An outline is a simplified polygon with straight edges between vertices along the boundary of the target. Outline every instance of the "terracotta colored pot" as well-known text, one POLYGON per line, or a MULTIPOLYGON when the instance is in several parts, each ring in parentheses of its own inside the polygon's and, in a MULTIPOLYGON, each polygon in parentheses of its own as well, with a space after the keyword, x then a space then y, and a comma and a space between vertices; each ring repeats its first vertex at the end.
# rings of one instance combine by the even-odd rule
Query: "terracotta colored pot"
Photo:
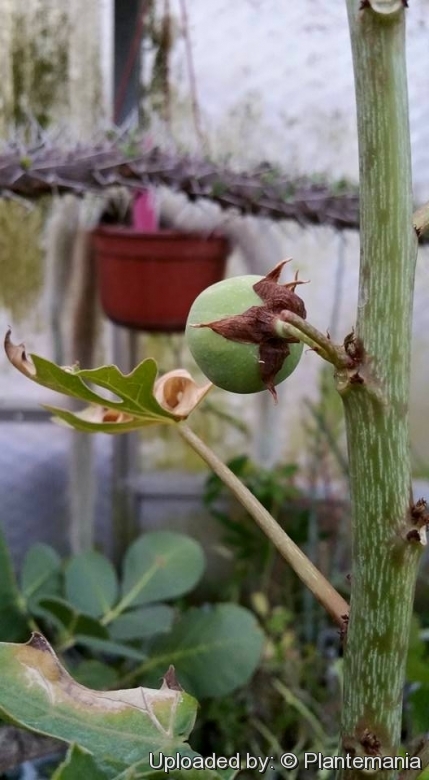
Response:
POLYGON ((230 244, 224 237, 216 236, 205 238, 200 235, 167 230, 151 233, 136 232, 133 228, 121 226, 102 226, 93 233, 102 306, 107 316, 115 322, 130 328, 152 331, 174 332, 184 330, 188 313, 193 302, 202 290, 223 278, 230 244))

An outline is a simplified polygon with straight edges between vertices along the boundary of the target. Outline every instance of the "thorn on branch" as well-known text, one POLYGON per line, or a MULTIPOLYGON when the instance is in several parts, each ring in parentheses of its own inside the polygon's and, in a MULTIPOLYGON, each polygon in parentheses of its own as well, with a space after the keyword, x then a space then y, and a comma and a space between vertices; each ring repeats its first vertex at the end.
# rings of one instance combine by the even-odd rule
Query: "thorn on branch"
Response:
POLYGON ((349 620, 349 613, 348 613, 341 615, 342 623, 340 627, 339 635, 341 644, 344 646, 346 642, 349 620))
POLYGON ((355 336, 355 332, 353 328, 349 334, 347 334, 344 340, 344 348, 347 354, 352 360, 354 365, 356 366, 362 363, 365 356, 365 350, 363 345, 363 341, 359 337, 355 336))
POLYGON ((369 729, 364 729, 360 742, 364 749, 366 754, 372 756, 381 756, 381 741, 376 735, 376 734, 369 729))
POLYGON ((412 528, 406 535, 407 542, 408 541, 414 543, 420 544, 422 540, 421 539, 420 533, 416 528, 412 528))
POLYGON ((424 546, 426 545, 426 528, 429 524, 429 513, 427 507, 427 503, 425 499, 421 498, 415 503, 410 505, 409 523, 412 527, 407 529, 405 536, 406 541, 424 546))
POLYGON ((411 505, 411 520, 414 527, 420 528, 429 525, 429 513, 427 507, 427 502, 424 498, 420 498, 416 503, 411 505))

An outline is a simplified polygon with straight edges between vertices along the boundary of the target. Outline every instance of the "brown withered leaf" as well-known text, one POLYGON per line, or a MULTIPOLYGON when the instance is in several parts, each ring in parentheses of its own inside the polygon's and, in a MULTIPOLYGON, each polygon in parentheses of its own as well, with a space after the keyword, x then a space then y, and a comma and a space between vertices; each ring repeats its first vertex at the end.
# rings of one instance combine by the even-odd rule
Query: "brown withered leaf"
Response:
POLYGON ((184 369, 175 369, 165 374, 156 381, 154 387, 154 395, 159 404, 167 411, 179 418, 186 418, 203 399, 212 388, 213 384, 209 382, 199 387, 188 371, 184 369))
POLYGON ((74 414, 87 422, 98 423, 114 423, 118 424, 122 423, 131 422, 134 418, 130 415, 119 410, 106 407, 102 407, 97 405, 92 405, 74 414))
POLYGON ((11 340, 11 331, 9 328, 5 335, 4 346, 7 357, 13 366, 26 376, 31 377, 35 376, 36 370, 32 361, 28 358, 24 344, 14 344, 11 340))
POLYGON ((290 353, 289 344, 300 342, 295 338, 291 337, 286 339, 275 336, 275 323, 282 311, 288 310, 305 319, 306 311, 303 300, 295 293, 296 285, 307 283, 299 279, 296 273, 294 281, 284 284, 279 284, 278 280, 283 267, 290 259, 282 261, 270 272, 252 287, 263 303, 259 306, 252 306, 243 313, 197 325, 193 327, 208 327, 225 338, 236 342, 259 345, 259 359, 261 379, 276 401, 277 395, 274 384, 275 378, 290 353))
MULTIPOLYGON (((36 368, 33 362, 26 352, 25 343, 15 344, 11 341, 11 329, 8 329, 5 336, 4 343, 5 352, 10 362, 16 369, 29 378, 34 378, 37 374, 36 368)), ((69 373, 76 373, 80 367, 78 362, 70 366, 63 366, 62 369, 69 373)))

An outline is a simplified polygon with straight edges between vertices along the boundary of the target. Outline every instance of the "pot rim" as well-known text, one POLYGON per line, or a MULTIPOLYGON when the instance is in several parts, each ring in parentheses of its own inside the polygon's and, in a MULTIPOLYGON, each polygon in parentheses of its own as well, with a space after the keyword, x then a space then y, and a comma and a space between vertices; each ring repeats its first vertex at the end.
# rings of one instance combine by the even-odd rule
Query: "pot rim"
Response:
POLYGON ((92 231, 93 235, 121 237, 128 237, 132 239, 146 239, 151 240, 158 239, 161 241, 176 241, 197 240, 223 242, 228 245, 229 241, 228 238, 220 233, 215 229, 207 232, 187 231, 181 231, 173 229, 161 229, 154 231, 145 231, 137 230, 131 226, 121 225, 102 225, 98 226, 92 231))

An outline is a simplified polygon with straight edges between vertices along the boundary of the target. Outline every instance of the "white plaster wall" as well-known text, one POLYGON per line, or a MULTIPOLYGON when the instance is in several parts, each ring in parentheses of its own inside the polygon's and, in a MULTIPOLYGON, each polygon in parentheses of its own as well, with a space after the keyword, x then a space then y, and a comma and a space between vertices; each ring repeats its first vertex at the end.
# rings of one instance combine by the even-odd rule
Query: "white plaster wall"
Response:
MULTIPOLYGON (((279 165, 293 176, 323 174, 334 179, 345 177, 357 180, 357 143, 355 121, 354 87, 349 37, 344 0, 328 3, 317 0, 302 0, 298 3, 282 0, 187 0, 187 4, 200 110, 208 149, 218 158, 231 158, 238 165, 267 161, 279 165)), ((407 13, 407 44, 411 125, 416 199, 420 201, 429 197, 429 102, 426 98, 429 68, 429 0, 413 0, 407 13)), ((189 109, 189 77, 183 40, 178 33, 172 68, 175 100, 173 104, 173 134, 189 146, 197 147, 189 109)), ((179 0, 171 0, 171 8, 180 30, 181 21, 179 0)))
MULTIPOLYGON (((190 39, 192 46, 198 102, 204 139, 201 146, 192 117, 189 71, 181 29, 180 0, 171 0, 171 10, 176 19, 176 42, 172 58, 172 96, 170 132, 174 141, 192 152, 205 153, 240 168, 266 161, 295 177, 321 175, 332 182, 344 177, 357 182, 358 170, 354 86, 348 27, 344 2, 269 0, 187 0, 190 39)), ((273 224, 260 221, 267 238, 259 262, 261 272, 281 258, 292 255, 303 277, 312 280, 302 291, 310 320, 323 330, 332 324, 338 256, 342 253, 343 272, 340 302, 336 309, 338 338, 343 337, 354 324, 357 294, 359 243, 357 232, 337 233, 329 228, 302 228, 291 222, 273 224)), ((294 375, 281 388, 280 410, 273 411, 268 401, 253 399, 247 404, 247 418, 259 413, 263 435, 255 440, 255 449, 263 459, 302 453, 308 416, 303 403, 305 396, 316 400, 320 360, 312 353, 306 353, 294 375)), ((413 0, 407 13, 407 52, 415 199, 418 204, 429 198, 429 0, 413 0)), ((411 421, 413 451, 422 463, 429 462, 429 371, 423 356, 429 354, 429 249, 421 249, 417 275, 414 334, 411 421)), ((232 400, 232 408, 242 414, 243 402, 232 400)), ((155 122, 154 127, 162 139, 163 129, 155 122)))
MULTIPOLYGON (((298 4, 280 0, 187 0, 198 95, 206 152, 237 167, 267 161, 289 172, 291 176, 323 174, 329 179, 357 178, 357 153, 352 66, 344 1, 328 4, 317 0, 303 0, 298 4)), ((302 228, 293 222, 273 223, 267 220, 252 220, 253 228, 260 235, 261 253, 254 253, 252 270, 263 272, 283 257, 292 255, 302 277, 312 280, 302 291, 311 321, 321 329, 331 328, 336 290, 334 281, 341 261, 343 268, 339 305, 335 305, 337 338, 349 332, 355 317, 359 249, 357 232, 338 233, 328 228, 302 228)), ((89 2, 57 0, 57 6, 68 6, 74 32, 71 43, 70 120, 76 133, 91 133, 94 121, 94 95, 101 92, 101 106, 110 106, 112 90, 109 59, 112 55, 111 0, 89 2), (102 87, 94 78, 98 68, 91 69, 100 51, 99 70, 102 74, 102 87)), ((281 387, 279 409, 274 409, 267 394, 249 398, 230 396, 232 414, 246 419, 253 434, 257 429, 263 435, 254 435, 254 450, 264 462, 283 456, 294 457, 303 453, 308 418, 303 399, 317 399, 320 362, 314 353, 306 352, 296 373, 281 387), (253 423, 256 417, 263 423, 259 427, 253 423)), ((429 98, 427 86, 429 67, 429 0, 414 0, 407 14, 411 120, 416 197, 417 202, 429 197, 429 98)), ((421 250, 417 274, 411 421, 414 451, 423 462, 429 462, 429 392, 429 372, 424 359, 429 347, 429 249, 421 250)), ((178 34, 172 62, 172 128, 174 140, 190 151, 199 151, 189 97, 189 77, 183 40, 178 34)), ((52 348, 43 321, 43 301, 14 335, 26 339, 29 348, 49 356, 52 348)), ((7 396, 36 397, 41 389, 15 377, 2 359, 1 382, 7 396)), ((243 256, 235 254, 231 267, 233 272, 242 272, 246 268, 243 256)), ((171 7, 180 33, 180 10, 178 0, 171 0, 171 7)), ((0 311, 0 325, 3 332, 9 321, 7 313, 0 311)), ((10 13, 13 5, 9 0, 0 0, 0 5, 10 13)), ((26 0, 28 8, 44 0, 26 0)), ((192 359, 182 351, 186 362, 192 359)))
MULTIPOLYGON (((11 40, 14 19, 24 16, 23 36, 29 35, 40 36, 40 31, 52 28, 52 40, 49 36, 43 36, 48 55, 50 46, 55 47, 58 42, 58 35, 64 41, 68 54, 68 72, 63 88, 56 91, 55 104, 49 111, 52 124, 61 123, 63 132, 81 141, 93 136, 102 118, 109 115, 112 102, 112 91, 111 74, 113 53, 112 40, 112 0, 71 0, 0 0, 0 69, 2 80, 2 94, 0 98, 0 136, 7 135, 11 128, 5 117, 12 97, 11 40)), ((31 94, 24 96, 23 104, 28 105, 31 113, 31 94)), ((29 70, 33 64, 29 61, 29 70)))

